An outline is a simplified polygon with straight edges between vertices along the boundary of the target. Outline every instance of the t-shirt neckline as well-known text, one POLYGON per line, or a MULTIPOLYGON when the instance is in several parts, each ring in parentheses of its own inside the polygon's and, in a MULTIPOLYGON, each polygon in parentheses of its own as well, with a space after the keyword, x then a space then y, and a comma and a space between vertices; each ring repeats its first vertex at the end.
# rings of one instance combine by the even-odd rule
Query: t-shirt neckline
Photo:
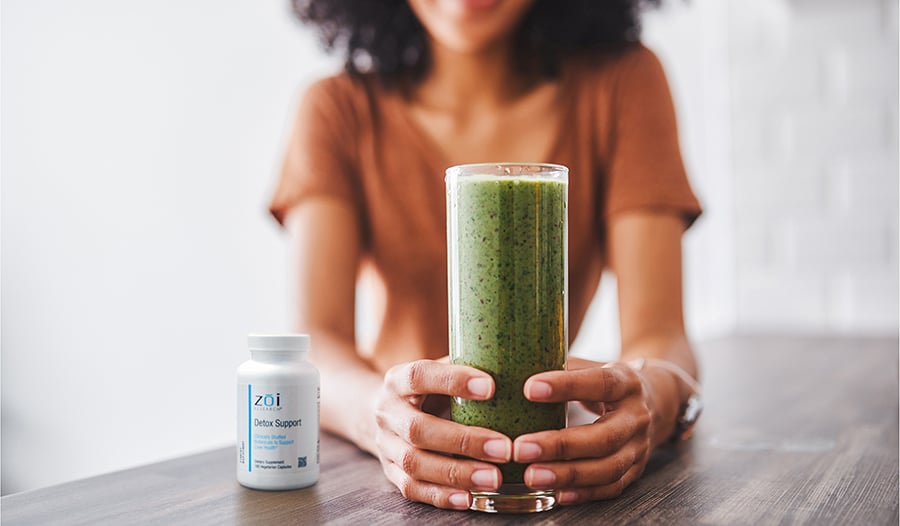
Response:
MULTIPOLYGON (((404 131, 415 143, 417 147, 430 165, 439 165, 441 175, 448 168, 453 165, 441 148, 412 116, 400 89, 391 89, 388 97, 396 107, 396 111, 403 122, 404 131)), ((564 142, 564 135, 570 121, 574 118, 573 110, 575 106, 573 90, 569 68, 563 68, 559 78, 559 90, 557 97, 560 102, 559 107, 559 118, 555 124, 556 128, 554 136, 544 158, 532 162, 560 162, 559 156, 564 142)), ((486 159, 480 162, 515 162, 520 160, 504 159, 486 159)))

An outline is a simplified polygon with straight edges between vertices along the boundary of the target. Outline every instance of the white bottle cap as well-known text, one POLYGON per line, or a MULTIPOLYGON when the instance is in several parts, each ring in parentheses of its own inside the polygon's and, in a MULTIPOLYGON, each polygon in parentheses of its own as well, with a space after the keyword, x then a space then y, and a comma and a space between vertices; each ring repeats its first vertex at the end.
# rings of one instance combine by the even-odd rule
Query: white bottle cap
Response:
POLYGON ((304 352, 308 351, 310 343, 310 336, 307 334, 275 334, 271 335, 265 334, 249 334, 247 338, 249 351, 293 351, 304 352))

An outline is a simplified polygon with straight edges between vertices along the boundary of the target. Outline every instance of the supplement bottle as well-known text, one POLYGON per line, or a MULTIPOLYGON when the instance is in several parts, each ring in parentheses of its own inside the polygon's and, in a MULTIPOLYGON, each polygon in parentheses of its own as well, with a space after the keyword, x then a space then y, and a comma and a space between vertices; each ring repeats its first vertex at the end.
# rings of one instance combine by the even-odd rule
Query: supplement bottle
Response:
POLYGON ((319 473, 319 374, 316 368, 305 360, 310 344, 309 335, 248 335, 248 342, 251 358, 237 369, 237 479, 240 484, 250 488, 268 490, 287 490, 310 486, 316 483, 319 473))

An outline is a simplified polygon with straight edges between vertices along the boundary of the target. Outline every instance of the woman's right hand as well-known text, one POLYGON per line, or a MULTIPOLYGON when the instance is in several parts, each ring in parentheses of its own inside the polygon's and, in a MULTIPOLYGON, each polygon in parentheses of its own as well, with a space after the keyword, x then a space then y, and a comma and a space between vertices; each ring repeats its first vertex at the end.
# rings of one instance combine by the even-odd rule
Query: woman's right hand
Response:
POLYGON ((494 395, 494 382, 490 375, 474 368, 428 360, 420 360, 395 366, 387 372, 376 405, 376 447, 385 474, 407 499, 431 504, 439 508, 467 510, 470 502, 469 490, 496 491, 502 482, 499 469, 489 462, 505 463, 511 460, 512 442, 506 435, 484 428, 467 426, 423 412, 422 405, 429 395, 455 396, 472 400, 488 400, 494 395))

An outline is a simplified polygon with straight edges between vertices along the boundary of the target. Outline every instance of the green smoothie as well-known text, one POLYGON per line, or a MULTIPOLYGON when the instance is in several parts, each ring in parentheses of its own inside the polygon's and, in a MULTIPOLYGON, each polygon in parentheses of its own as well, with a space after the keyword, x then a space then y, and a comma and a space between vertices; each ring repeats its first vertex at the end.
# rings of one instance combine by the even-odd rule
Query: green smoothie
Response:
MULTIPOLYGON (((449 203, 451 218, 449 228, 450 242, 451 361, 491 373, 496 383, 496 395, 489 401, 454 399, 451 407, 453 421, 498 430, 513 439, 521 435, 543 430, 564 428, 566 424, 566 403, 535 403, 524 399, 523 388, 526 379, 539 372, 564 369, 567 349, 566 291, 566 182, 551 178, 525 177, 498 177, 473 175, 457 178, 457 198, 449 203)), ((500 466, 504 483, 521 483, 525 466, 513 463, 500 466)))

